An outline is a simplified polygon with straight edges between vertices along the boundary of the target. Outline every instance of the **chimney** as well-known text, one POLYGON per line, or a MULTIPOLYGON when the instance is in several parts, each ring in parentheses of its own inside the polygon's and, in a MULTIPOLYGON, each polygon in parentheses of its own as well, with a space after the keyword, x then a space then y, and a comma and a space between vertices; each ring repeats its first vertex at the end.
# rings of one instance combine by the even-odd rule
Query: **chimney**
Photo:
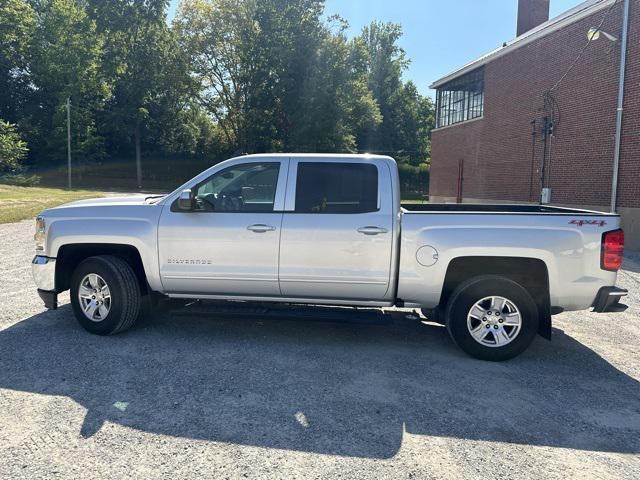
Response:
POLYGON ((517 27, 517 37, 545 22, 549 20, 549 8, 550 0, 518 0, 517 27))

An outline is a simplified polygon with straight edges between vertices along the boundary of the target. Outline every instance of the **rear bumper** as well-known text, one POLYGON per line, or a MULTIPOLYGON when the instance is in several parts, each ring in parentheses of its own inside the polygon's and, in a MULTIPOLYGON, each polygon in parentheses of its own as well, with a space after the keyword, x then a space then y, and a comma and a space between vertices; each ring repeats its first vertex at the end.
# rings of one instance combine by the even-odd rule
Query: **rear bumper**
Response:
POLYGON ((601 287, 593 304, 593 311, 598 313, 609 312, 620 312, 628 309, 627 305, 619 303, 620 299, 628 294, 628 290, 616 287, 601 287))

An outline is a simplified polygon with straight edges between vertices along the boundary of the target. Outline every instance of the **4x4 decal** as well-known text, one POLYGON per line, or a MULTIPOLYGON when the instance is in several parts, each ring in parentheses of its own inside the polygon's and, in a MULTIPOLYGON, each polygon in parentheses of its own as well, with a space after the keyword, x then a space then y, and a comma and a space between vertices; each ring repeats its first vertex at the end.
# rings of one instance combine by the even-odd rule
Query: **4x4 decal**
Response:
POLYGON ((569 224, 573 224, 579 226, 579 227, 585 225, 596 225, 602 227, 607 224, 607 222, 603 220, 581 220, 575 219, 571 221, 570 220, 569 224))

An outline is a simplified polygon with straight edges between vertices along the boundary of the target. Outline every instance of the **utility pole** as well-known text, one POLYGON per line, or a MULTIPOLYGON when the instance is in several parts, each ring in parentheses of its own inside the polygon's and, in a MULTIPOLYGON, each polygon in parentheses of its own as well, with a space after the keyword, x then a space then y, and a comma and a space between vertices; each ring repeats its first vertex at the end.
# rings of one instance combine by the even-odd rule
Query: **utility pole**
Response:
POLYGON ((135 144, 136 166, 137 185, 138 189, 142 189, 142 178, 141 155, 141 132, 140 123, 141 121, 139 117, 136 119, 135 134, 135 144))
POLYGON ((615 213, 617 205, 617 194, 619 167, 621 144, 622 127, 624 98, 625 78, 626 56, 628 36, 629 12, 630 4, 630 0, 625 0, 623 8, 623 18, 619 75, 618 94, 618 99, 616 117, 615 150, 614 152, 613 173, 611 195, 611 213, 615 213))
POLYGON ((71 170, 71 140, 70 117, 70 97, 68 97, 66 106, 67 110, 67 147, 68 153, 67 151, 68 174, 68 189, 72 189, 71 170))

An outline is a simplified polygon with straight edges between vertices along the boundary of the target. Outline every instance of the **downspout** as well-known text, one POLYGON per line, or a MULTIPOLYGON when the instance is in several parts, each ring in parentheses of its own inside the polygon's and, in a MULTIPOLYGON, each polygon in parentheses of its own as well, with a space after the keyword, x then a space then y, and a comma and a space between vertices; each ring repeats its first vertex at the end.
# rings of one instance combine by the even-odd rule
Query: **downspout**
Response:
POLYGON ((530 174, 529 197, 529 201, 533 201, 533 179, 534 173, 535 155, 536 137, 537 133, 536 128, 537 121, 535 118, 531 121, 532 129, 532 150, 530 170, 530 174))
POLYGON ((538 203, 542 206, 542 193, 545 186, 547 162, 546 163, 547 157, 548 136, 549 126, 549 119, 546 115, 543 119, 543 127, 541 133, 543 136, 543 152, 540 173, 540 190, 538 199, 538 203))
POLYGON ((616 118, 615 146, 613 166, 613 173, 611 195, 611 213, 615 213, 617 204, 617 193, 621 142, 623 111, 625 80, 626 56, 627 48, 630 0, 625 0, 624 3, 621 52, 620 61, 618 100, 616 118))

